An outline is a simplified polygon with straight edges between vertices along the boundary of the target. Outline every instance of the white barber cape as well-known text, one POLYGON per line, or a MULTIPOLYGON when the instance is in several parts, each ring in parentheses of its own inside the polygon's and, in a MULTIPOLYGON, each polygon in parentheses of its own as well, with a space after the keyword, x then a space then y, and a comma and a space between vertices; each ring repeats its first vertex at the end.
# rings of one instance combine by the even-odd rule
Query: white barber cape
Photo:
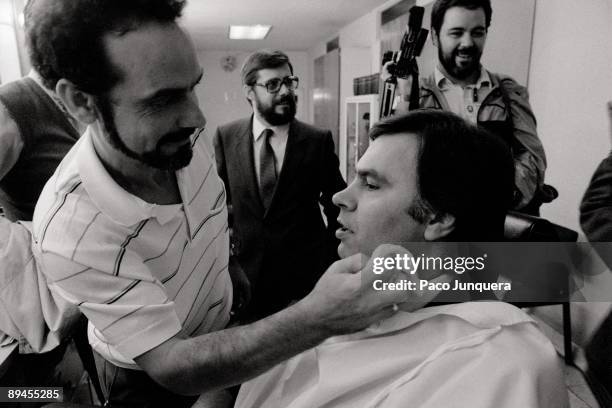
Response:
POLYGON ((32 255, 31 244, 30 222, 12 222, 0 215, 0 347, 19 342, 20 353, 39 353, 51 351, 60 344, 70 333, 80 314, 77 308, 58 301, 54 295, 48 290, 45 277, 41 273, 32 255))
POLYGON ((411 313, 401 312, 376 326, 352 335, 335 337, 277 366, 242 386, 235 407, 280 408, 363 408, 378 407, 391 408, 404 407, 437 408, 463 407, 476 408, 523 408, 534 407, 561 408, 569 405, 564 380, 562 363, 549 340, 540 332, 534 321, 518 308, 502 302, 469 302, 427 308, 411 313))

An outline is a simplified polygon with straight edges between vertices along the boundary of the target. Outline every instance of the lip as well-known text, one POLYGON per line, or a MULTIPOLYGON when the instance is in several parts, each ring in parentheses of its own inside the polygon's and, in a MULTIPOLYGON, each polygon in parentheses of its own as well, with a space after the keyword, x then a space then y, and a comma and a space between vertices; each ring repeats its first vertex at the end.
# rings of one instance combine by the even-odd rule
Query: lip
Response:
POLYGON ((340 228, 337 229, 335 233, 336 237, 337 238, 341 240, 347 236, 354 233, 353 232, 350 228, 348 228, 339 218, 338 220, 337 220, 340 225, 340 228))
POLYGON ((352 233, 351 231, 344 228, 340 228, 336 230, 335 235, 337 239, 341 240, 345 238, 352 233))
POLYGON ((191 140, 189 136, 188 137, 179 139, 171 140, 164 141, 164 144, 169 145, 184 145, 188 143, 190 143, 191 140))

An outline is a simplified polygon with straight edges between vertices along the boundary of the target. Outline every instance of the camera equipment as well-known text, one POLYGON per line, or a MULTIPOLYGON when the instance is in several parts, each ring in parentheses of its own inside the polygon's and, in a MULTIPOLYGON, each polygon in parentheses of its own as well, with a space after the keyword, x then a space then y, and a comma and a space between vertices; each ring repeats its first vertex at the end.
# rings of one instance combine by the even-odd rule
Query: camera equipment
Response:
POLYGON ((414 6, 409 10, 409 19, 406 31, 403 36, 401 43, 400 50, 395 52, 390 51, 385 53, 383 57, 383 65, 390 60, 394 63, 387 66, 391 77, 386 80, 383 86, 383 94, 380 112, 380 117, 382 118, 390 115, 395 97, 395 92, 397 85, 397 78, 401 78, 405 79, 411 77, 412 81, 409 106, 410 111, 419 107, 419 87, 418 80, 419 72, 416 57, 419 56, 423 48, 429 31, 421 27, 424 13, 424 7, 414 6))

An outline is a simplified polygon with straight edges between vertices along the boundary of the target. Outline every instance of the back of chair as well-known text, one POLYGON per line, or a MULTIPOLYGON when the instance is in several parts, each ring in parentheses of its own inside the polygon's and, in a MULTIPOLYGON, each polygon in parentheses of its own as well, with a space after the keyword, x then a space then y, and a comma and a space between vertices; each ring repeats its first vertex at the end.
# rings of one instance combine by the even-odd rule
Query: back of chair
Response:
POLYGON ((552 223, 545 219, 516 212, 511 212, 506 216, 504 228, 504 236, 507 241, 522 242, 576 242, 578 238, 577 232, 562 226, 552 223))
MULTIPOLYGON (((519 307, 529 307, 543 305, 562 304, 562 318, 564 342, 564 357, 566 364, 573 364, 573 359, 570 306, 569 299, 570 294, 569 283, 570 278, 568 269, 561 264, 552 264, 545 268, 539 268, 538 272, 539 276, 524 277, 530 281, 524 286, 529 294, 521 293, 511 293, 503 299, 519 307), (530 291, 542 297, 542 302, 528 302, 512 301, 524 297, 528 298, 533 297, 530 291), (551 293, 544 294, 545 290, 551 293)), ((516 242, 576 242, 578 237, 577 232, 541 218, 514 212, 510 212, 506 217, 504 229, 504 236, 507 241, 516 242)))

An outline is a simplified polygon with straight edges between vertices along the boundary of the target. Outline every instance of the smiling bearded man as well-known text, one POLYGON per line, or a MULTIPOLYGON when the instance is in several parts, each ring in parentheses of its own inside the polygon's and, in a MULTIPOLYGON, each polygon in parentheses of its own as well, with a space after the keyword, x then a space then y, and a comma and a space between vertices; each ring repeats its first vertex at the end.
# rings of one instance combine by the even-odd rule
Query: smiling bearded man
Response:
MULTIPOLYGON (((522 212, 537 214, 542 201, 554 199, 550 188, 542 189, 546 166, 545 152, 536 130, 536 119, 530 106, 527 89, 507 75, 491 72, 480 64, 492 18, 491 0, 436 0, 431 11, 431 37, 438 54, 437 66, 431 74, 420 78, 419 107, 450 111, 490 131, 506 141, 511 148, 515 163, 515 195, 512 206, 522 212)), ((409 108, 411 81, 398 77, 399 102, 396 108, 398 114, 407 112, 409 108)), ((387 64, 383 70, 383 79, 388 76, 387 64)))

